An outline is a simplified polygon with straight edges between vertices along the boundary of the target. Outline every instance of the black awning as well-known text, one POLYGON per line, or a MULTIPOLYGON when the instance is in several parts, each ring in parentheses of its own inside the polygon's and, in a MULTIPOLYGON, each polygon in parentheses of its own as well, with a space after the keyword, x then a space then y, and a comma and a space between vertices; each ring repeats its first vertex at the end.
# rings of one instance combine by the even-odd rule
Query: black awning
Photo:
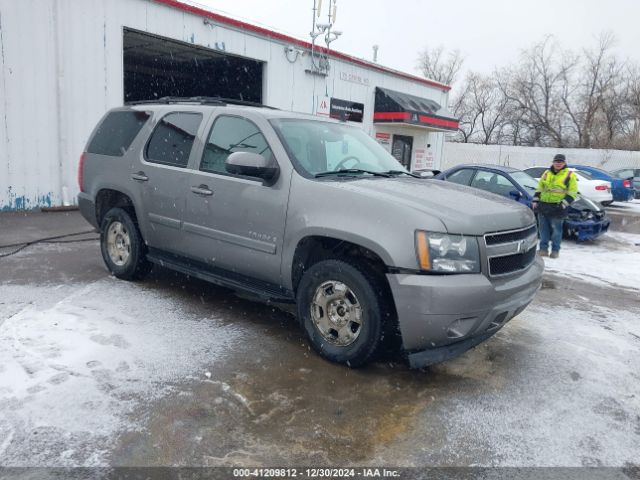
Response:
POLYGON ((423 98, 387 89, 376 87, 374 114, 374 123, 402 123, 429 127, 446 130, 458 130, 459 122, 447 108, 430 99, 423 98))

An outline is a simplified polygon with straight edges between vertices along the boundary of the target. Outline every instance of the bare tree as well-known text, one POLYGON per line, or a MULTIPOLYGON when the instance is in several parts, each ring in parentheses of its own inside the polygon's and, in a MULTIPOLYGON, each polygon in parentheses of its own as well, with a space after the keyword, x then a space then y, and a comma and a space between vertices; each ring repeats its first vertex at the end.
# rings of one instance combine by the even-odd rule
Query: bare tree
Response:
POLYGON ((625 77, 624 93, 622 95, 622 120, 620 124, 620 132, 617 147, 634 150, 640 150, 640 65, 635 64, 627 66, 625 77))
POLYGON ((465 79, 460 92, 454 101, 453 108, 454 113, 460 120, 459 134, 458 138, 464 142, 480 143, 487 144, 500 142, 504 124, 505 112, 507 100, 502 94, 496 82, 493 78, 476 73, 470 72, 465 79))
POLYGON ((459 50, 454 50, 445 54, 444 47, 441 45, 432 49, 427 47, 420 53, 418 61, 419 63, 418 67, 425 77, 447 85, 451 85, 455 82, 464 62, 464 58, 459 50))
POLYGON ((621 104, 619 96, 623 79, 622 73, 623 68, 611 51, 615 44, 615 38, 611 32, 606 32, 600 35, 597 47, 589 50, 585 49, 579 67, 573 71, 567 73, 574 74, 575 78, 566 77, 562 96, 562 100, 568 116, 577 135, 577 146, 585 148, 596 146, 610 147, 621 119, 621 104))
POLYGON ((526 126, 529 131, 535 133, 533 137, 536 145, 552 145, 560 147, 571 146, 570 135, 571 129, 568 125, 566 112, 563 106, 562 97, 572 70, 576 64, 576 59, 567 55, 562 55, 550 36, 521 55, 521 62, 518 66, 507 69, 499 81, 499 87, 508 102, 512 104, 513 111, 518 112, 520 122, 526 126))
POLYGON ((451 107, 454 116, 459 119, 459 125, 457 134, 455 140, 464 143, 469 143, 475 135, 478 127, 479 113, 473 109, 469 91, 469 82, 465 81, 457 94, 454 98, 451 107))
MULTIPOLYGON (((595 148, 617 148, 640 149, 640 65, 619 60, 614 53, 615 37, 606 32, 600 35, 594 47, 577 53, 560 49, 551 36, 522 53, 519 62, 489 76, 471 73, 466 76, 452 102, 452 110, 461 122, 456 139, 463 142, 496 143, 519 145, 595 148)), ((441 47, 423 55, 430 69, 443 68, 441 47)))

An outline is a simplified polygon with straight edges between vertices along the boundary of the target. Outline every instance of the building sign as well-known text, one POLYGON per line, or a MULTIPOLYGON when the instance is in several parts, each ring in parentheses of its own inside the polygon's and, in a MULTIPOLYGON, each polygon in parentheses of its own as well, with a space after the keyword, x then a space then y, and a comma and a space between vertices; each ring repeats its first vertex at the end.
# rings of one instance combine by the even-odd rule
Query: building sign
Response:
POLYGON ((330 117, 333 118, 345 121, 349 121, 363 123, 364 104, 333 98, 331 98, 330 105, 330 117))
POLYGON ((434 168, 434 158, 433 153, 431 150, 427 150, 426 154, 425 163, 425 168, 432 169, 434 168))
POLYGON ((318 115, 325 116, 329 116, 330 114, 330 105, 331 101, 329 97, 328 96, 318 97, 318 102, 316 110, 316 114, 318 115))
POLYGON ((382 132, 376 132, 375 137, 376 141, 380 144, 383 145, 389 145, 390 142, 391 134, 382 132))
POLYGON ((423 149, 415 149, 414 152, 414 164, 413 169, 416 170, 420 170, 426 168, 427 168, 425 164, 425 150, 423 149))
POLYGON ((340 72, 340 78, 341 80, 362 85, 369 86, 370 82, 368 78, 352 73, 342 72, 340 72))

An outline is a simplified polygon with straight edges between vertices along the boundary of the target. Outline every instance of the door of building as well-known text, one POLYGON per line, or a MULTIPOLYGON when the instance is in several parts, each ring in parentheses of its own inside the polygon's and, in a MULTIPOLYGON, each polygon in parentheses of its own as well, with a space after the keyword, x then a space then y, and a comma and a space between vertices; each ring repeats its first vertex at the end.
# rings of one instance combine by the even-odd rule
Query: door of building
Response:
POLYGON ((412 153, 413 136, 393 135, 392 148, 392 155, 404 166, 408 169, 410 169, 410 165, 412 153))

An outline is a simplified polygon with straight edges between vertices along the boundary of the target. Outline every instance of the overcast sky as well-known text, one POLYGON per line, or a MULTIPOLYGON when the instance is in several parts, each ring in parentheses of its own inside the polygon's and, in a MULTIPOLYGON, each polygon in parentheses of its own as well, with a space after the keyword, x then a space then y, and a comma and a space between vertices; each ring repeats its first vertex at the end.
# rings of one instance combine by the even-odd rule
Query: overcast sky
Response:
MULTIPOLYGON (((640 61, 640 0, 538 0, 526 2, 514 0, 337 0, 337 20, 334 28, 344 32, 341 38, 332 43, 332 48, 351 55, 371 60, 373 54, 372 45, 379 44, 378 61, 382 65, 418 75, 417 64, 418 53, 426 46, 437 46, 441 44, 448 50, 459 49, 465 56, 465 68, 486 73, 517 60, 520 51, 552 34, 564 48, 579 49, 596 44, 596 38, 602 31, 612 31, 617 39, 617 53, 622 57, 640 61)), ((313 0, 197 0, 197 3, 211 10, 272 29, 308 41, 312 22, 313 0)), ((326 22, 327 8, 330 0, 322 0, 322 22, 326 22)))

